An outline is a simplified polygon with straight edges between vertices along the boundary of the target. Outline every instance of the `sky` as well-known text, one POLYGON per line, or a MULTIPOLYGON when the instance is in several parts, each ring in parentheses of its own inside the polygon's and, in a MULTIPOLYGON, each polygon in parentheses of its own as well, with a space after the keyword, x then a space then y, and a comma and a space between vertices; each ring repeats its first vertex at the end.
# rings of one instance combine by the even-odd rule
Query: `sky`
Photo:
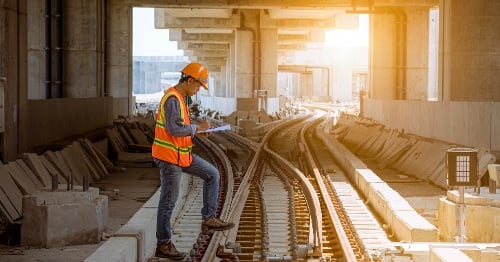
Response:
POLYGON ((359 28, 356 30, 339 29, 326 31, 325 40, 325 47, 368 47, 368 36, 369 38, 368 29, 368 15, 360 15, 359 20, 359 28))
MULTIPOLYGON (((169 41, 168 29, 154 29, 154 8, 141 8, 135 7, 133 10, 133 56, 182 56, 184 52, 177 50, 177 46, 176 42, 169 41)), ((332 30, 326 31, 325 40, 325 47, 368 47, 368 15, 360 15, 360 26, 358 30, 332 30)))
POLYGON ((177 49, 177 43, 175 42, 169 41, 168 29, 154 29, 154 8, 137 8, 137 7, 133 9, 133 56, 182 56, 183 52, 177 49))

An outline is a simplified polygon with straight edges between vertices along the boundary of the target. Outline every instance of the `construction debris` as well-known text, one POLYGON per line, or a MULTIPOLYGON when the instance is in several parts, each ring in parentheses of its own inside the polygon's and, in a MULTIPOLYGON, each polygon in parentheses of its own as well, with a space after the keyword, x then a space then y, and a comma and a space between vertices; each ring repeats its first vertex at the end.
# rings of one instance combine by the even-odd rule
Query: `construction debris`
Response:
POLYGON ((24 195, 31 194, 46 188, 52 188, 52 190, 60 190, 58 185, 67 185, 67 190, 71 190, 74 185, 85 187, 88 183, 92 184, 109 175, 111 169, 117 164, 127 166, 153 166, 151 155, 151 144, 154 138, 154 119, 152 114, 148 114, 143 117, 133 117, 129 118, 121 117, 114 121, 114 125, 106 129, 107 142, 112 150, 109 154, 100 150, 87 138, 83 137, 68 143, 61 149, 56 151, 48 150, 41 154, 31 153, 24 153, 21 158, 5 164, 0 162, 0 225, 21 224, 22 212, 22 199, 24 195))
MULTIPOLYGON (((381 124, 368 119, 352 115, 343 114, 329 132, 332 134, 351 151, 362 159, 373 160, 380 169, 387 168, 391 168, 403 174, 416 178, 420 180, 427 181, 445 189, 448 189, 447 180, 447 175, 446 158, 447 150, 458 145, 416 136, 408 134, 398 130, 388 129, 381 124)), ((482 176, 486 172, 488 164, 495 163, 496 158, 489 152, 485 148, 481 148, 478 153, 479 163, 479 175, 482 176)))

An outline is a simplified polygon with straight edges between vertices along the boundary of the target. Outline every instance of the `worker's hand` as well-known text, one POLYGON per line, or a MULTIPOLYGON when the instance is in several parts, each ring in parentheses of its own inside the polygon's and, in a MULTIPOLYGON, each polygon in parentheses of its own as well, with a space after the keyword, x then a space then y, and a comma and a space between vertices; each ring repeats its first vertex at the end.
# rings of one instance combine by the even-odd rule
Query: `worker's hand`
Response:
POLYGON ((196 132, 199 132, 204 131, 210 128, 210 122, 208 120, 204 120, 202 121, 198 124, 197 124, 196 128, 196 132))
POLYGON ((209 136, 210 134, 210 132, 202 132, 210 128, 210 122, 207 120, 202 120, 196 127, 196 131, 195 135, 198 137, 202 137, 205 138, 209 136), (199 133, 200 132, 202 133, 199 133))

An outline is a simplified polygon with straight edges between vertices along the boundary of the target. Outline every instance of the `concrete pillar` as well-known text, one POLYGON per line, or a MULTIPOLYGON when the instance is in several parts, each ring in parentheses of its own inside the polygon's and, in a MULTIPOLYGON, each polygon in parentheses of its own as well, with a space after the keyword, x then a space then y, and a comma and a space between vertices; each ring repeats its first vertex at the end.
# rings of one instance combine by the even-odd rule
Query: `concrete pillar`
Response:
POLYGON ((277 29, 273 28, 260 28, 260 57, 255 58, 260 62, 260 73, 259 71, 260 79, 260 89, 267 90, 267 97, 265 103, 266 104, 265 109, 269 115, 279 110, 279 102, 277 88, 278 57, 278 36, 277 29))
POLYGON ((132 34, 132 5, 120 0, 108 0, 107 33, 107 58, 106 71, 108 76, 106 86, 108 95, 114 97, 113 116, 131 114, 135 108, 130 94, 132 93, 132 69, 132 41, 130 41, 132 34))
POLYGON ((225 89, 222 83, 223 83, 222 76, 221 72, 219 72, 209 71, 210 77, 211 77, 213 81, 213 85, 208 88, 213 90, 210 92, 208 92, 214 96, 224 96, 225 89))
POLYGON ((235 68, 236 62, 236 47, 235 49, 236 43, 235 45, 236 42, 234 38, 230 43, 230 53, 227 66, 228 66, 228 78, 229 92, 227 96, 227 97, 231 97, 233 98, 237 97, 237 89, 236 72, 235 68))
POLYGON ((394 30, 395 16, 388 14, 378 14, 370 16, 370 64, 371 74, 369 95, 371 98, 382 99, 396 99, 396 81, 395 52, 394 54, 395 46, 394 30))
POLYGON ((220 96, 224 97, 228 97, 227 96, 229 92, 228 79, 228 73, 227 66, 225 65, 221 65, 220 78, 220 85, 221 87, 220 96))
POLYGON ((254 66, 255 61, 254 58, 254 53, 255 31, 252 29, 238 29, 236 32, 236 45, 235 49, 236 55, 236 68, 235 72, 236 88, 236 97, 241 98, 251 98, 253 95, 253 91, 255 87, 256 75, 255 77, 254 66))
POLYGON ((443 96, 445 100, 448 94, 451 101, 500 101, 500 78, 498 62, 500 58, 500 47, 499 22, 500 6, 498 1, 441 0, 441 6, 443 22, 441 31, 446 32, 443 36, 442 63, 443 76, 440 83, 443 87, 443 96))
POLYGON ((16 159, 18 155, 19 146, 18 142, 20 135, 18 131, 19 120, 18 116, 23 113, 27 101, 26 96, 27 84, 25 80, 26 74, 26 52, 21 52, 26 49, 27 26, 26 23, 26 0, 6 0, 0 2, 0 47, 0 87, 1 104, 0 121, 0 158, 4 163, 16 159))
POLYGON ((313 78, 312 80, 313 75, 312 72, 306 72, 300 74, 300 82, 299 87, 300 97, 307 98, 308 98, 312 97, 313 93, 312 94, 313 86, 312 88, 313 82, 313 78))
POLYGON ((439 41, 439 49, 438 72, 438 89, 439 87, 438 99, 442 101, 450 101, 450 81, 449 81, 451 73, 451 56, 450 51, 452 43, 451 41, 452 15, 452 0, 440 0, 440 8, 439 41))
POLYGON ((407 52, 406 57, 407 61, 406 80, 406 98, 410 100, 427 100, 428 96, 428 92, 427 87, 428 83, 429 49, 429 8, 421 8, 413 7, 405 9, 405 12, 407 16, 407 52))

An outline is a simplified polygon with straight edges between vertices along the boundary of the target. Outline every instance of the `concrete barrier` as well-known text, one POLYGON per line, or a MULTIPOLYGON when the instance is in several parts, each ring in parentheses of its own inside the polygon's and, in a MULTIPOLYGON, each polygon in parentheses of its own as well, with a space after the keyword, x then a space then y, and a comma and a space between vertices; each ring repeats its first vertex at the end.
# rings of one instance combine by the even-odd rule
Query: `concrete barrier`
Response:
MULTIPOLYGON (((160 194, 160 188, 153 195, 133 216, 128 222, 119 229, 102 245, 92 254, 88 258, 84 260, 85 262, 120 261, 146 261, 152 256, 156 246, 156 226, 157 210, 160 194)), ((181 176, 179 196, 172 214, 173 219, 181 213, 190 185, 190 181, 194 178, 187 176, 181 176)), ((175 226, 175 221, 173 221, 172 226, 175 226)))
POLYGON ((410 241, 414 242, 419 241, 437 241, 438 237, 438 231, 436 227, 429 222, 413 209, 406 199, 384 182, 360 160, 341 143, 336 139, 321 131, 317 131, 317 136, 326 141, 325 145, 332 154, 343 169, 348 174, 344 174, 356 185, 356 187, 368 201, 368 203, 375 212, 392 231, 398 240, 410 241))
POLYGON ((473 260, 465 254, 459 250, 455 248, 435 247, 431 247, 430 251, 431 251, 430 261, 433 262, 458 262, 456 261, 465 262, 473 262, 473 260))

